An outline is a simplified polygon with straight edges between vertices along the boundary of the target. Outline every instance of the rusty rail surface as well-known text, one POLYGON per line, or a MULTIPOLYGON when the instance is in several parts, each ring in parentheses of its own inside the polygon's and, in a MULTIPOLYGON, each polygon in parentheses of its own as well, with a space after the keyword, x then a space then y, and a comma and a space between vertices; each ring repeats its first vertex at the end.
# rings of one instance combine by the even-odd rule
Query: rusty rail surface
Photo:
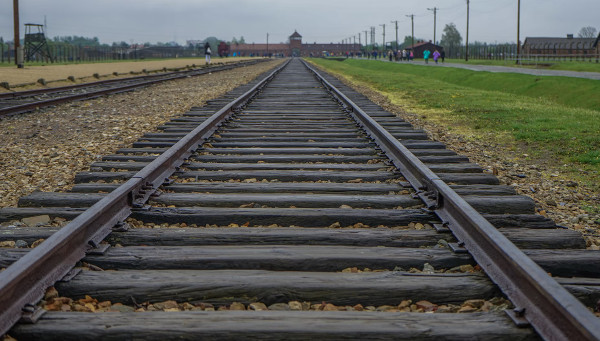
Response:
POLYGON ((477 262, 515 305, 514 311, 507 312, 515 322, 529 322, 545 340, 600 340, 600 324, 597 318, 581 303, 520 250, 424 164, 411 152, 352 101, 325 79, 313 68, 305 64, 339 102, 357 121, 377 143, 416 190, 429 209, 435 212, 477 262))
POLYGON ((42 94, 55 94, 70 91, 109 85, 124 83, 124 85, 82 93, 72 94, 67 94, 64 96, 43 100, 2 108, 0 108, 0 117, 4 115, 24 113, 42 107, 83 99, 89 99, 105 95, 129 91, 136 88, 147 86, 161 82, 206 74, 211 72, 215 72, 229 70, 239 67, 251 65, 267 59, 244 61, 237 63, 207 68, 188 70, 190 71, 176 71, 164 74, 140 76, 100 81, 46 89, 39 89, 0 94, 0 104, 2 99, 17 99, 42 94))
POLYGON ((42 297, 46 288, 65 276, 78 261, 83 258, 86 252, 99 244, 111 231, 114 227, 128 216, 133 208, 140 208, 158 188, 195 149, 238 109, 242 107, 253 97, 281 70, 287 65, 289 61, 280 66, 248 91, 222 108, 117 189, 95 204, 26 255, 3 271, 0 277, 0 336, 22 317, 22 313, 31 312, 34 304, 42 297))

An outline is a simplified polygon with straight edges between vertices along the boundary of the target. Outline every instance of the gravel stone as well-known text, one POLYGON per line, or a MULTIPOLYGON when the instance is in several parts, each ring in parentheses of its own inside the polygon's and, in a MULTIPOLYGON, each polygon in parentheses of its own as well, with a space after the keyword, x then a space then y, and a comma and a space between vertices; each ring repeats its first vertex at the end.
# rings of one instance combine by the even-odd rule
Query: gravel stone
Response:
POLYGON ((135 311, 135 308, 117 303, 118 304, 115 304, 110 307, 111 311, 126 313, 133 312, 135 311))
POLYGON ((299 311, 303 310, 302 303, 301 303, 297 301, 290 301, 289 304, 290 310, 299 311))
POLYGON ((282 311, 286 311, 291 310, 291 306, 285 303, 274 303, 276 304, 269 305, 268 308, 270 310, 282 311))
POLYGON ((246 308, 244 304, 239 302, 234 302, 230 305, 229 310, 246 310, 246 308))
POLYGON ((435 271, 434 267, 429 264, 430 263, 425 263, 423 267, 423 271, 422 272, 426 274, 431 274, 435 273, 435 271))
POLYGON ((17 240, 15 243, 15 247, 20 248, 27 248, 29 246, 27 242, 23 240, 17 240))
POLYGON ((250 303, 248 307, 249 310, 261 311, 262 310, 268 310, 267 306, 263 303, 259 302, 253 302, 255 303, 250 303))
POLYGON ((21 220, 26 226, 34 226, 32 227, 39 226, 48 224, 52 221, 48 215, 39 215, 41 216, 28 217, 21 220))

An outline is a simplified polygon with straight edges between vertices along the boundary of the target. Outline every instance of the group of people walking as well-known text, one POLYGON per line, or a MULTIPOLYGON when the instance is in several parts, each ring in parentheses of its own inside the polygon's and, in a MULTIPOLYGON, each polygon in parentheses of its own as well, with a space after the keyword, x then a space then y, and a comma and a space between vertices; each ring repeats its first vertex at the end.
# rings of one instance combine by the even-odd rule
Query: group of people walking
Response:
MULTIPOLYGON (((399 49, 396 54, 395 59, 401 61, 410 61, 414 59, 414 53, 412 50, 408 51, 405 49, 401 51, 399 49)), ((389 56, 390 62, 394 56, 393 52, 391 50, 389 53, 389 56)))
MULTIPOLYGON (((405 50, 398 50, 396 54, 392 51, 388 51, 387 55, 390 62, 391 61, 410 61, 414 60, 414 53, 412 50, 408 50, 404 49, 405 50)), ((437 65, 440 58, 444 63, 445 57, 445 53, 443 50, 440 52, 436 49, 433 53, 427 49, 423 51, 423 56, 425 63, 429 62, 431 56, 437 65)), ((376 51, 373 51, 373 58, 377 59, 376 51)))

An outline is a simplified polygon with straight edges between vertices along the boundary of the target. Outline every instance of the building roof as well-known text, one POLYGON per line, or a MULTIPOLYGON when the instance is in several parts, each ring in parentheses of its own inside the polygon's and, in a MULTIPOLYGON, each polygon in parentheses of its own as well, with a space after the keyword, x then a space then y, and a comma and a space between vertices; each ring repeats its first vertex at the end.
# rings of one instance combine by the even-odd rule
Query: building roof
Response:
POLYGON ((443 48, 442 46, 431 43, 433 42, 428 42, 422 42, 415 44, 411 46, 406 47, 406 49, 412 49, 420 47, 428 44, 434 46, 438 48, 443 48))
POLYGON ((526 45, 533 49, 593 49, 598 43, 598 38, 572 38, 564 37, 566 38, 550 37, 527 37, 525 40, 524 45, 526 45))
POLYGON ((235 52, 254 51, 266 51, 268 45, 268 49, 272 51, 281 50, 289 50, 289 44, 270 44, 260 43, 258 44, 231 44, 230 49, 235 52))
POLYGON ((292 38, 302 38, 302 37, 295 29, 295 32, 289 37, 292 38))

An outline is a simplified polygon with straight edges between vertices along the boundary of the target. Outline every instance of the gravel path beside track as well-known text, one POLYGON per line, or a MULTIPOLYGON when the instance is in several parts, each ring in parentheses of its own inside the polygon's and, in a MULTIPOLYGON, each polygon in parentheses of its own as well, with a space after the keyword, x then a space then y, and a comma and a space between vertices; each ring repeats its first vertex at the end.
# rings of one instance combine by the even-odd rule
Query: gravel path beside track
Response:
POLYGON ((76 102, 0 120, 0 207, 15 206, 19 197, 36 190, 47 191, 64 191, 71 187, 75 172, 89 170, 89 165, 102 155, 108 154, 120 147, 126 147, 138 139, 140 135, 165 122, 171 117, 182 114, 194 106, 200 106, 207 100, 218 97, 238 86, 247 82, 281 62, 274 61, 234 70, 221 72, 195 78, 173 81, 128 93, 80 102, 76 102))

